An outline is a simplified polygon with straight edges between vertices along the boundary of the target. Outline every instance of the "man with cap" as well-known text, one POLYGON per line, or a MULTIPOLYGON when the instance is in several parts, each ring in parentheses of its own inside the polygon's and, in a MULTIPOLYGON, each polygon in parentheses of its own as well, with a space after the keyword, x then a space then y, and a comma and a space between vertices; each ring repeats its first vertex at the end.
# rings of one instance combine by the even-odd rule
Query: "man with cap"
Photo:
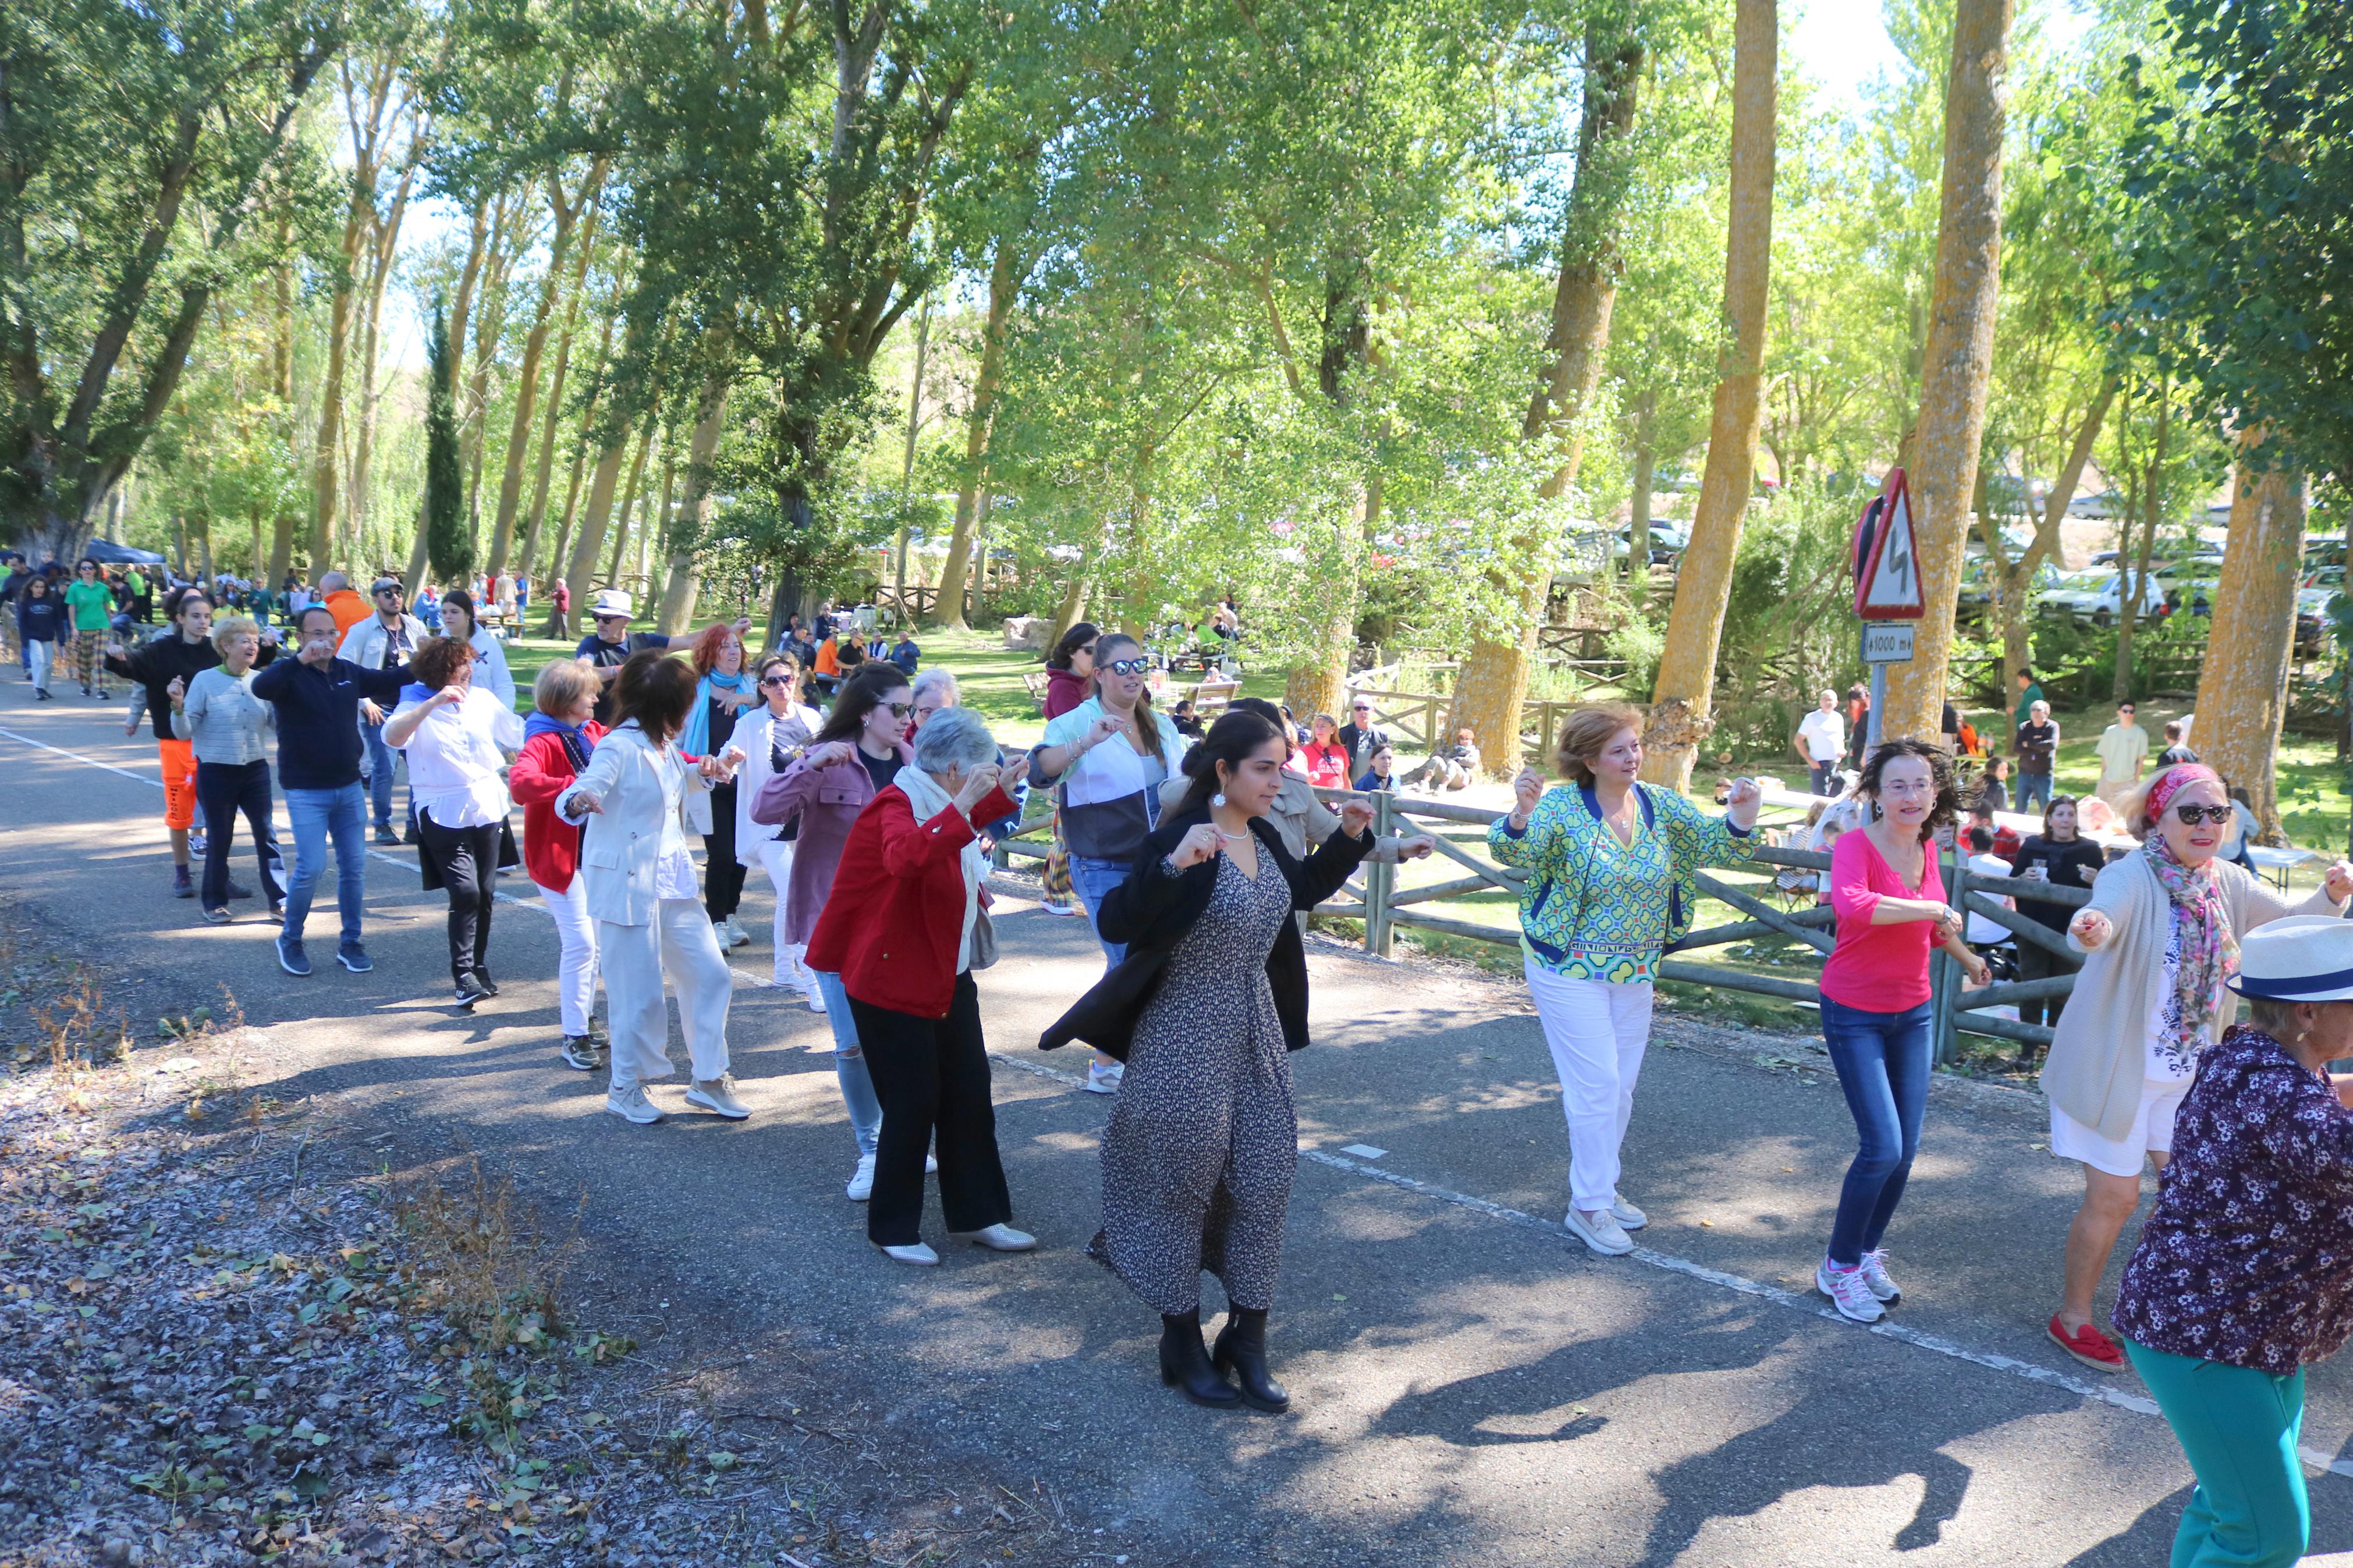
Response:
POLYGON ((2310 1510, 2299 1451, 2306 1367, 2331 1357, 2353 1332, 2353 1249, 2344 1243, 2353 1213, 2353 1079, 2329 1073, 2329 1062, 2353 1056, 2353 924, 2332 915, 2283 918, 2251 932, 2239 943, 2231 987, 2247 1000, 2251 1016, 2207 1050, 2176 1118, 2168 1174, 2125 1271, 2113 1319, 2126 1353, 2180 1444, 2197 1479, 2169 1554, 2173 1564, 2240 1564, 2290 1568, 2310 1546, 2310 1510))
MULTIPOLYGON (((692 641, 692 633, 682 634, 677 638, 656 632, 630 632, 628 628, 635 611, 632 596, 625 591, 607 589, 597 592, 588 607, 595 629, 578 644, 575 656, 586 660, 596 668, 601 687, 593 715, 597 724, 611 726, 613 711, 612 684, 629 655, 646 649, 665 649, 675 641, 692 641)), ((733 624, 739 637, 751 628, 749 618, 740 618, 733 624)))
MULTIPOLYGON (((374 612, 345 628, 334 657, 373 672, 406 666, 427 634, 422 622, 406 611, 404 588, 397 579, 383 575, 371 584, 370 597, 374 612)), ((399 845, 403 837, 393 829, 394 752, 381 739, 387 713, 373 698, 359 702, 360 729, 369 759, 371 804, 374 812, 375 842, 380 845, 399 845)))

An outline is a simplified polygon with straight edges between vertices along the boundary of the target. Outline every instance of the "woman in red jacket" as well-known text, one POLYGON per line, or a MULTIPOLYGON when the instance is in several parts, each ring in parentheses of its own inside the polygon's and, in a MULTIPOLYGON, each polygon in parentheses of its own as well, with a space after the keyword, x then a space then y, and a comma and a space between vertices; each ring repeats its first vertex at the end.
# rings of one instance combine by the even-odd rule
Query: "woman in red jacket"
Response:
POLYGON ((975 710, 941 710, 918 734, 913 761, 875 795, 850 831, 806 960, 813 968, 839 976, 883 1114, 869 1209, 869 1238, 896 1261, 932 1266, 939 1258, 920 1237, 926 1152, 936 1140, 942 1204, 949 1233, 1001 1252, 1031 1249, 1036 1238, 1011 1227, 1009 1196, 996 1142, 989 1066, 971 969, 991 958, 980 900, 988 860, 977 829, 1016 809, 1009 794, 1026 768, 1023 762, 999 772, 997 743, 975 710))
POLYGON ((559 1005, 565 1037, 561 1054, 565 1067, 592 1072, 606 1065, 606 1037, 592 1014, 597 974, 595 925, 578 877, 582 828, 557 816, 553 805, 557 795, 573 782, 607 731, 591 717, 601 688, 595 669, 582 659, 559 659, 542 668, 533 687, 534 711, 525 719, 526 742, 509 772, 509 793, 524 809, 523 861, 558 929, 561 945, 559 1005))

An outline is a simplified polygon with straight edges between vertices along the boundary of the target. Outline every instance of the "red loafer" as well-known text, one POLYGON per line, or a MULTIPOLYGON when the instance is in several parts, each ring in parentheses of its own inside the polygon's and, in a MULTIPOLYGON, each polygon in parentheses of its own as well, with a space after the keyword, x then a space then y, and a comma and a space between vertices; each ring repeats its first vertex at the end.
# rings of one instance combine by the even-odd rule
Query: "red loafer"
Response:
POLYGON ((2050 1321, 2046 1331, 2051 1339, 2079 1363, 2105 1373, 2116 1373, 2124 1370, 2126 1361, 2122 1349, 2093 1324, 2087 1323, 2071 1335, 2064 1328, 2059 1317, 2055 1313, 2050 1321))

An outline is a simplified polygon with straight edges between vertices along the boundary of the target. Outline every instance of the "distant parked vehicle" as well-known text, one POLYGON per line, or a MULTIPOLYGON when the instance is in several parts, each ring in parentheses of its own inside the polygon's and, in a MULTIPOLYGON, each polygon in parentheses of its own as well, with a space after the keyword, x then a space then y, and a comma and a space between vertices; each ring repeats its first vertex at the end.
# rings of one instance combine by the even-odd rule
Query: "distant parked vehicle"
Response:
POLYGON ((2324 566, 2308 574, 2299 584, 2296 602, 2295 640, 2299 652, 2316 652, 2325 642, 2335 601, 2346 592, 2348 571, 2343 564, 2324 566))
MULTIPOLYGON (((1979 619, 1989 614, 1992 599, 1992 574, 1991 558, 1980 552, 1965 557, 1957 602, 1957 615, 1965 619, 1979 619)), ((2059 583, 2062 574, 2047 561, 2039 565, 2028 589, 2029 605, 2033 605, 2046 590, 2059 583)))
POLYGON ((2066 507, 2066 515, 2072 518, 2094 520, 2108 520, 2121 516, 2124 510, 2124 497, 2112 487, 2092 495, 2075 497, 2066 507))
MULTIPOLYGON (((2113 624, 2122 613, 2128 589, 2123 574, 2111 568, 2093 568, 2067 574, 2039 596, 2037 606, 2040 614, 2069 616, 2076 622, 2103 627, 2113 624)), ((2165 615, 2168 601, 2165 591, 2153 574, 2141 584, 2138 615, 2152 617, 2165 615)))

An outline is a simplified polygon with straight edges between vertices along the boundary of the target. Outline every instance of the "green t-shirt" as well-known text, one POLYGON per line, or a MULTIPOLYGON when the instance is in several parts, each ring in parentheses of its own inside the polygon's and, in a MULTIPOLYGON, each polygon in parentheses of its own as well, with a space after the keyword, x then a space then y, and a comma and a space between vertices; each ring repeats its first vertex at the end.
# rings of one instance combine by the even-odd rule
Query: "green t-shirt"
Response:
POLYGON ((102 581, 86 582, 77 580, 66 589, 64 596, 78 631, 97 632, 105 631, 111 623, 112 609, 112 593, 102 581))
POLYGON ((2031 710, 2034 703, 2044 700, 2044 694, 2037 682, 2030 681, 2021 695, 2014 710, 2014 724, 2023 724, 2028 722, 2031 716, 2031 710))
POLYGON ((142 574, 134 569, 126 574, 125 584, 130 594, 134 599, 144 596, 148 592, 148 584, 142 574))

